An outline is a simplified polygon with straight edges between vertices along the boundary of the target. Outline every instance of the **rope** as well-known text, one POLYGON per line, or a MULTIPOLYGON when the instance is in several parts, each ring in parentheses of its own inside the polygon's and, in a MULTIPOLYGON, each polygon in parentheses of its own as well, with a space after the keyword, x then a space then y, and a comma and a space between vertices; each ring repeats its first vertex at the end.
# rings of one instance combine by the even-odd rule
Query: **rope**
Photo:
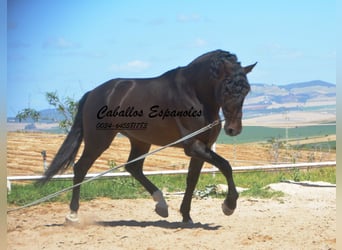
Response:
POLYGON ((185 136, 177 140, 166 145, 160 147, 150 152, 144 154, 130 161, 120 165, 114 168, 112 168, 88 179, 82 182, 69 187, 63 189, 54 193, 41 198, 37 200, 22 206, 15 208, 7 210, 7 213, 23 209, 32 206, 42 203, 55 197, 76 187, 81 186, 81 185, 92 181, 99 178, 104 175, 111 172, 119 169, 127 165, 128 164, 138 161, 145 158, 150 155, 152 155, 167 148, 180 143, 206 131, 221 123, 224 119, 220 120, 217 120, 210 124, 185 136))

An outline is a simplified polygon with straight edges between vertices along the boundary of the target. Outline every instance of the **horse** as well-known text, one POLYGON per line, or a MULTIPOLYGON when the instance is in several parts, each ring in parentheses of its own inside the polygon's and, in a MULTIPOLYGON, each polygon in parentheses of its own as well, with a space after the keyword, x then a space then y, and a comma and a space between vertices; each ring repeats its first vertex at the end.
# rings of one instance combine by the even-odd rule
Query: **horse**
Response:
MULTIPOLYGON (((204 54, 195 59, 186 66, 178 67, 154 78, 118 78, 109 80, 83 95, 79 102, 77 112, 72 127, 50 165, 39 182, 43 184, 47 182, 56 174, 65 170, 72 165, 74 173, 73 181, 74 185, 81 183, 94 162, 111 144, 116 135, 120 133, 129 139, 131 147, 128 162, 150 151, 151 145, 166 145, 220 119, 220 108, 225 119, 224 128, 225 133, 230 136, 237 136, 242 131, 242 109, 245 98, 251 89, 246 75, 255 67, 256 63, 243 67, 238 60, 236 55, 222 50, 216 50, 204 54), (77 152, 83 140, 84 148, 79 160, 74 164, 77 152)), ((232 169, 230 163, 211 149, 221 131, 222 123, 210 129, 173 146, 183 148, 184 152, 190 159, 186 181, 186 188, 180 208, 183 223, 193 223, 190 214, 192 196, 204 162, 210 163, 218 168, 225 177, 229 188, 225 199, 222 205, 222 210, 225 215, 232 215, 237 205, 238 194, 233 178, 232 169)), ((125 165, 125 169, 149 192, 155 202, 155 212, 162 217, 168 217, 168 206, 160 189, 153 184, 143 173, 144 158, 125 165)), ((78 222, 78 217, 80 190, 80 185, 73 188, 70 204, 70 212, 65 219, 70 222, 78 222)))

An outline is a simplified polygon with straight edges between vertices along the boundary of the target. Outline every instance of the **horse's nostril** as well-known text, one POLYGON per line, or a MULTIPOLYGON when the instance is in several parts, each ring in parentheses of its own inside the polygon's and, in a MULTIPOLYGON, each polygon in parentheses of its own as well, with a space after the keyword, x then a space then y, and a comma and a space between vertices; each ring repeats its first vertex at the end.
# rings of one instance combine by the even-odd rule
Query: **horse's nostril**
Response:
POLYGON ((240 132, 241 131, 233 128, 225 128, 225 131, 227 135, 231 136, 235 136, 239 134, 240 132))
POLYGON ((226 128, 225 130, 226 134, 231 136, 232 135, 234 134, 234 129, 232 128, 226 128))

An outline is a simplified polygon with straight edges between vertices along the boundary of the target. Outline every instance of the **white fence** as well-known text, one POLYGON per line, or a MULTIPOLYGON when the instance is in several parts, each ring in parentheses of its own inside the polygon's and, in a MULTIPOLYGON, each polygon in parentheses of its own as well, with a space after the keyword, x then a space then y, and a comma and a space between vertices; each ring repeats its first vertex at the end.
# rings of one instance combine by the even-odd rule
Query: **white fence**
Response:
MULTIPOLYGON (((302 169, 328 167, 336 166, 336 161, 328 161, 326 162, 313 162, 307 163, 285 164, 280 164, 257 166, 248 166, 234 167, 232 168, 234 172, 264 171, 284 171, 294 169, 302 169)), ((32 181, 41 179, 44 176, 38 175, 33 175, 29 176, 7 176, 7 187, 10 191, 11 185, 11 181, 32 181)), ((182 170, 174 170, 152 171, 144 171, 144 175, 166 175, 183 174, 187 174, 188 170, 184 169, 182 170)), ((117 172, 113 173, 107 173, 100 178, 112 178, 117 177, 130 176, 129 172, 117 172)), ((62 175, 56 175, 52 178, 62 180, 72 179, 74 175, 72 174, 66 174, 62 175)), ((221 172, 217 168, 213 168, 209 169, 205 168, 200 173, 214 173, 221 172)), ((87 179, 92 178, 100 174, 87 174, 85 178, 87 179)))

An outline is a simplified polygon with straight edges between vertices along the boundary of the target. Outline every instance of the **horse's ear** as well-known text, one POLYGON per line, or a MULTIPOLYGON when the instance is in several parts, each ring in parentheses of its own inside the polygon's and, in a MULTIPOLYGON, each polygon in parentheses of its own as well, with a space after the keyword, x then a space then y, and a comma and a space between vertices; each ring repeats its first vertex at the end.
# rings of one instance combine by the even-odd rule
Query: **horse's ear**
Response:
POLYGON ((252 70, 257 63, 257 62, 253 64, 248 66, 244 67, 244 71, 246 75, 247 74, 252 71, 252 70))

